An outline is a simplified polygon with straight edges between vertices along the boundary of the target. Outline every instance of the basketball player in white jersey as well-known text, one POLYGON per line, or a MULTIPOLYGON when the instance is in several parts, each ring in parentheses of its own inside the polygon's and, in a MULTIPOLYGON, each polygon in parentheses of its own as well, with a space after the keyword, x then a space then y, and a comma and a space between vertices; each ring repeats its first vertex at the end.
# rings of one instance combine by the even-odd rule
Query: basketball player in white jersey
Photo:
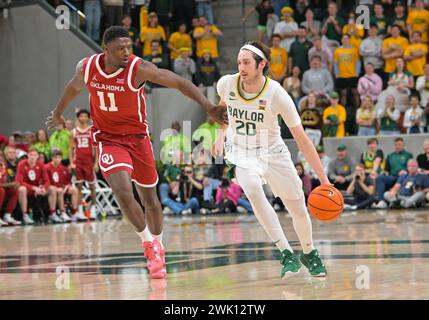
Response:
POLYGON ((312 276, 325 276, 327 272, 313 244, 311 221, 307 210, 301 181, 297 173, 289 151, 281 137, 278 122, 278 114, 282 117, 292 134, 299 148, 320 179, 322 185, 330 185, 315 148, 305 133, 299 115, 291 98, 279 83, 263 75, 269 69, 270 49, 260 42, 252 41, 242 47, 238 55, 238 74, 222 76, 217 85, 217 90, 221 100, 221 104, 227 107, 229 125, 225 127, 215 145, 214 152, 218 154, 222 152, 222 144, 224 144, 225 158, 230 165, 231 171, 244 191, 252 206, 257 219, 281 252, 281 275, 298 273, 304 263, 312 276), (267 182, 276 196, 280 197, 293 219, 293 225, 303 250, 299 256, 294 253, 283 231, 277 215, 265 196, 262 185, 267 182))

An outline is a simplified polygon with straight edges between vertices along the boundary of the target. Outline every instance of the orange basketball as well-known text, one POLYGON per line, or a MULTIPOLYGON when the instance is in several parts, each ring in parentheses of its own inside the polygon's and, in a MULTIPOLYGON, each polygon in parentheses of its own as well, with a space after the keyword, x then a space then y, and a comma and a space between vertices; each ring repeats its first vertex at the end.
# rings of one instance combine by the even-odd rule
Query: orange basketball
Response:
POLYGON ((344 200, 341 192, 337 190, 334 186, 319 186, 313 190, 310 194, 308 198, 308 209, 311 215, 319 220, 324 221, 332 221, 339 217, 343 210, 344 206, 344 200))

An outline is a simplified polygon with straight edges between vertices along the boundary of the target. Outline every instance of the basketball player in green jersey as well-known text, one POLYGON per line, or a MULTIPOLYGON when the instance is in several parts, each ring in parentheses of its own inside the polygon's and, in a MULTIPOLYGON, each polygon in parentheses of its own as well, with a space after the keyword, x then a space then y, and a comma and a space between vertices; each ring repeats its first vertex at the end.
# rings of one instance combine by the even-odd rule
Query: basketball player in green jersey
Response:
POLYGON ((228 126, 224 128, 214 147, 215 154, 222 153, 224 146, 226 162, 230 163, 235 177, 252 205, 255 215, 260 223, 281 252, 281 275, 297 273, 301 268, 302 264, 307 267, 311 275, 322 277, 328 274, 318 252, 313 245, 311 221, 306 206, 302 185, 287 147, 281 137, 278 122, 278 115, 281 115, 291 132, 299 148, 320 179, 322 185, 331 185, 326 175, 314 146, 304 131, 300 117, 290 96, 279 83, 263 75, 269 69, 270 49, 258 41, 248 43, 241 48, 238 57, 238 74, 222 76, 217 85, 217 90, 221 100, 221 105, 226 105, 228 112, 228 126), (283 231, 277 215, 265 196, 262 185, 267 182, 275 195, 280 197, 293 219, 293 225, 299 239, 303 251, 299 256, 294 253, 283 231))

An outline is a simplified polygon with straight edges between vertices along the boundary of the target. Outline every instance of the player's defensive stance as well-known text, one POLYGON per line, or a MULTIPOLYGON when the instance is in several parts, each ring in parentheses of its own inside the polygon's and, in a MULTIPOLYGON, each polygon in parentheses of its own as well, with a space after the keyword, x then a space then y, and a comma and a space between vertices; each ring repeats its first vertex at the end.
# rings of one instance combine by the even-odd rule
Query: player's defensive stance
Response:
POLYGON ((238 55, 238 67, 239 73, 222 77, 217 84, 217 90, 221 100, 221 105, 227 106, 229 126, 220 134, 215 146, 214 153, 222 152, 222 146, 224 142, 225 158, 231 165, 235 177, 251 203, 256 217, 281 252, 281 277, 288 273, 295 273, 300 270, 302 262, 313 276, 326 276, 326 270, 313 243, 311 221, 307 210, 301 181, 297 173, 289 151, 281 137, 278 122, 278 114, 282 117, 289 128, 298 146, 319 177, 322 185, 330 185, 314 146, 303 130, 300 118, 291 98, 279 83, 270 79, 264 75, 269 66, 270 50, 260 42, 250 42, 242 47, 238 55), (295 255, 283 231, 277 215, 265 196, 262 185, 267 182, 276 196, 280 197, 293 219, 293 224, 303 250, 299 257, 295 255))
POLYGON ((114 25, 106 30, 103 37, 105 48, 103 53, 84 58, 77 65, 75 75, 67 85, 60 99, 47 122, 49 128, 64 122, 62 114, 71 101, 81 92, 84 85, 88 88, 90 96, 90 110, 93 123, 91 130, 92 143, 96 146, 100 169, 115 194, 122 212, 134 226, 142 240, 149 273, 151 278, 164 278, 166 274, 164 248, 162 244, 163 217, 160 203, 157 196, 156 187, 158 180, 146 116, 146 107, 143 86, 146 80, 168 87, 177 89, 201 105, 205 111, 221 123, 227 123, 227 117, 225 108, 213 106, 192 83, 165 69, 159 69, 151 63, 145 61, 130 53, 132 43, 127 30, 114 25), (146 216, 133 195, 132 180, 136 185, 137 191, 145 208, 146 216))

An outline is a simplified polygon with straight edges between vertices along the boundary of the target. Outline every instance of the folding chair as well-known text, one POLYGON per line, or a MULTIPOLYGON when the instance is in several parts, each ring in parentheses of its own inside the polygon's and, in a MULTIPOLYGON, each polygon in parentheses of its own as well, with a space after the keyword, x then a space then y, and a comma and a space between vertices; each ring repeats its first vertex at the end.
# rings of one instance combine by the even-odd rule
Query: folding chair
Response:
MULTIPOLYGON (((104 181, 100 180, 96 180, 95 184, 96 190, 96 202, 97 208, 99 212, 105 212, 109 215, 116 216, 120 215, 120 210, 115 198, 111 189, 104 181)), ((82 190, 82 200, 86 202, 90 201, 91 192, 89 186, 87 182, 84 182, 82 190)))

